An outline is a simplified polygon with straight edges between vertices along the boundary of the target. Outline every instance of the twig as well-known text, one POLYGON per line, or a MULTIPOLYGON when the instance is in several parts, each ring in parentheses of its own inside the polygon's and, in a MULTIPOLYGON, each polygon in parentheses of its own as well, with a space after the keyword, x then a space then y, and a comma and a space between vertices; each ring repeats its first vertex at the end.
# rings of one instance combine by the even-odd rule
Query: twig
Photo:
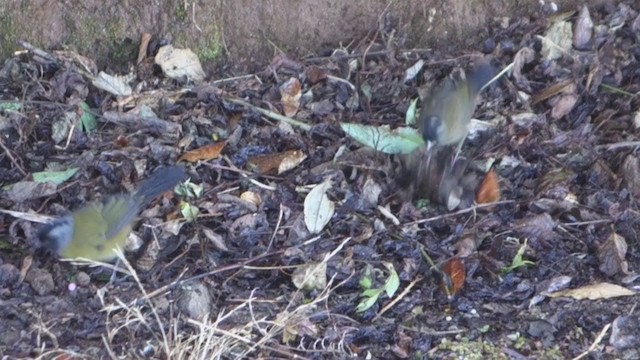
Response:
POLYGON ((562 223, 563 226, 582 226, 587 225, 607 223, 611 223, 613 221, 610 219, 603 219, 599 220, 596 220, 579 222, 567 223, 562 223))
POLYGON ((292 118, 281 115, 255 106, 249 103, 237 98, 226 97, 225 99, 230 102, 247 107, 251 108, 264 115, 275 120, 284 122, 292 125, 297 126, 303 130, 307 131, 311 130, 311 126, 303 122, 296 120, 292 118))
POLYGON ((19 164, 15 158, 13 156, 7 147, 6 147, 1 138, 0 139, 0 145, 7 155, 11 161, 18 170, 24 177, 28 176, 28 175, 25 171, 19 164))
POLYGON ((384 306, 381 310, 372 320, 373 323, 387 311, 391 308, 398 302, 406 296, 409 292, 416 284, 422 280, 422 276, 419 276, 415 279, 409 284, 405 290, 385 306, 384 306))
POLYGON ((404 226, 416 225, 439 220, 446 218, 455 216, 463 214, 481 209, 498 205, 508 204, 516 202, 513 200, 502 200, 504 201, 499 201, 491 203, 483 204, 460 210, 456 212, 440 215, 433 217, 425 219, 416 220, 411 222, 405 223, 404 226))
POLYGON ((241 80, 254 77, 261 85, 263 83, 262 82, 259 77, 254 74, 247 74, 249 75, 244 75, 228 78, 216 80, 211 82, 213 84, 219 84, 236 81, 237 80, 241 80))
POLYGON ((631 147, 635 147, 640 146, 640 141, 628 141, 624 142, 620 142, 611 144, 601 145, 596 146, 596 150, 598 150, 603 149, 608 151, 622 148, 631 147))
POLYGON ((587 356, 596 349, 597 346, 599 345, 606 334, 609 328, 611 327, 612 323, 608 323, 601 331, 597 337, 591 345, 588 350, 587 350, 571 360, 578 360, 583 358, 587 356))

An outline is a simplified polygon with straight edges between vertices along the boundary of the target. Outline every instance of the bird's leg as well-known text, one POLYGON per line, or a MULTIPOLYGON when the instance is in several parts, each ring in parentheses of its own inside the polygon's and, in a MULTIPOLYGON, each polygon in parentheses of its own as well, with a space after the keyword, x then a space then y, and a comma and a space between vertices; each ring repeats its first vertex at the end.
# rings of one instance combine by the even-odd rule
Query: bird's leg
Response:
POLYGON ((457 148, 453 158, 452 165, 454 165, 458 157, 463 145, 465 141, 465 138, 463 138, 458 144, 457 148))
POLYGON ((425 170, 429 173, 431 172, 430 165, 433 151, 434 143, 430 141, 428 141, 427 146, 427 160, 425 170))

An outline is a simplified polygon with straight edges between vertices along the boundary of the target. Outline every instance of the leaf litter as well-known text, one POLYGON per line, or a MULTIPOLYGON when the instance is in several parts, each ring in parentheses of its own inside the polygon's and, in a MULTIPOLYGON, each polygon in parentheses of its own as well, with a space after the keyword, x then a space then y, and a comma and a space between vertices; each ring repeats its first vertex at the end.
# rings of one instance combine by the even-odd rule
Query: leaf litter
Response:
MULTIPOLYGON (((455 177, 429 181, 470 191, 470 196, 421 187, 420 180, 438 171, 399 171, 397 156, 423 146, 410 126, 417 100, 427 87, 469 61, 462 53, 386 52, 374 55, 359 47, 338 49, 331 56, 297 59, 281 54, 255 74, 240 66, 224 68, 217 79, 207 79, 197 58, 189 49, 164 48, 161 53, 143 50, 134 74, 100 72, 90 58, 71 52, 48 52, 21 41, 26 51, 6 60, 0 70, 0 147, 0 243, 0 299, 2 307, 0 354, 22 357, 80 354, 85 357, 163 357, 255 358, 260 357, 343 358, 352 356, 449 358, 469 355, 470 350, 485 357, 573 358, 591 353, 632 358, 638 341, 634 297, 638 287, 640 210, 638 201, 640 54, 637 50, 640 15, 636 3, 624 2, 587 8, 565 16, 505 19, 491 23, 492 35, 479 49, 498 69, 511 69, 483 92, 474 116, 486 124, 466 142, 461 154, 467 159, 455 177), (126 257, 134 264, 115 284, 99 269, 62 262, 39 251, 33 214, 57 216, 97 198, 128 190, 157 167, 176 163, 185 160, 190 179, 177 194, 166 194, 147 208, 131 234, 143 247, 126 257), (607 343, 607 330, 613 325, 614 334, 607 343)), ((396 48, 395 37, 367 39, 386 49, 396 48)), ((409 164, 422 164, 424 154, 417 151, 409 164)))

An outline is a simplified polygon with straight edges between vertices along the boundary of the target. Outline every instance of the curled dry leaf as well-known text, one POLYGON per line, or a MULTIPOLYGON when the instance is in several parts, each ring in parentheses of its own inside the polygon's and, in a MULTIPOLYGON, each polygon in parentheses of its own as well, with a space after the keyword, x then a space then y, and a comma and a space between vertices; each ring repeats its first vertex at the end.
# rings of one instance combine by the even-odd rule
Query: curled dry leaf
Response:
POLYGON ((203 233, 207 239, 209 239, 212 243, 216 249, 223 251, 229 251, 229 250, 222 236, 216 233, 212 230, 208 228, 202 228, 203 233))
POLYGON ((40 183, 33 181, 21 181, 10 186, 6 193, 7 197, 12 201, 19 203, 29 200, 45 197, 55 194, 58 188, 56 184, 49 182, 40 183))
POLYGON ((622 170, 623 176, 626 182, 628 190, 636 197, 640 197, 640 158, 636 156, 632 153, 627 156, 624 161, 622 166, 622 170))
POLYGON ((467 257, 471 255, 475 252, 482 241, 482 239, 474 233, 472 234, 468 234, 460 238, 456 243, 454 247, 456 251, 456 255, 461 258, 467 257))
POLYGON ((560 20, 552 24, 545 35, 542 39, 542 45, 541 54, 547 60, 555 60, 560 58, 561 56, 569 54, 572 46, 572 26, 568 21, 560 20))
POLYGON ((226 144, 225 140, 217 143, 211 144, 201 147, 197 149, 191 150, 183 154, 177 161, 197 162, 195 161, 209 160, 214 159, 219 157, 222 150, 226 144))
POLYGON ((615 233, 612 233, 607 240, 598 249, 597 253, 600 264, 599 269, 604 273, 610 276, 612 276, 620 272, 627 274, 629 273, 628 268, 628 262, 626 261, 627 245, 626 240, 621 236, 615 233))
POLYGON ((251 191, 245 191, 240 195, 240 199, 249 202, 253 204, 257 207, 262 203, 262 200, 259 194, 251 191))
POLYGON ((303 161, 306 159, 306 154, 299 150, 291 150, 278 153, 256 156, 249 159, 248 164, 252 171, 264 174, 275 172, 277 169, 277 174, 279 175, 289 170, 293 169, 303 161))
POLYGON ((175 48, 171 45, 167 45, 160 48, 155 58, 155 63, 159 65, 166 76, 172 79, 181 80, 185 78, 189 81, 192 81, 198 83, 204 80, 205 74, 203 69, 196 54, 189 49, 183 49, 175 48))
POLYGON ((321 290, 325 288, 327 283, 327 277, 326 273, 327 269, 327 265, 325 261, 318 263, 311 263, 298 267, 294 272, 292 276, 292 280, 294 284, 298 289, 313 290, 321 290))
POLYGON ((284 157, 280 163, 278 167, 278 175, 295 168, 303 161, 307 158, 306 154, 299 150, 292 150, 284 153, 284 157))
POLYGON ((636 292, 615 284, 607 283, 597 283, 599 284, 590 285, 574 289, 565 290, 549 294, 549 296, 553 298, 562 297, 571 297, 578 300, 587 299, 592 300, 607 299, 625 296, 631 296, 636 295, 636 292))
POLYGON ((549 240, 555 238, 554 227, 555 229, 555 222, 548 213, 544 213, 538 215, 528 216, 517 222, 516 226, 516 230, 525 237, 538 240, 549 240))
POLYGON ((310 66, 305 69, 305 73, 309 82, 313 85, 317 83, 326 79, 327 77, 325 70, 317 66, 313 65, 311 66, 310 66))
POLYGON ((568 94, 560 97, 555 103, 552 109, 551 114, 552 119, 560 119, 570 113, 576 104, 579 98, 577 94, 568 94))
POLYGON ((319 233, 329 222, 335 211, 335 205, 328 197, 326 193, 331 186, 331 180, 326 180, 326 181, 314 187, 305 198, 304 203, 304 218, 305 224, 310 233, 315 234, 319 233))
POLYGON ((476 202, 479 204, 484 204, 499 201, 500 197, 500 191, 499 184, 497 178, 497 173, 492 168, 486 175, 479 187, 476 193, 476 202))
POLYGON ((301 91, 302 87, 300 81, 296 78, 291 78, 280 86, 281 102, 282 102, 283 110, 284 115, 289 117, 294 116, 297 112, 299 108, 301 95, 301 91))
POLYGON ((594 24, 592 20, 587 6, 585 4, 580 11, 574 25, 573 41, 573 45, 576 49, 581 50, 588 50, 590 47, 593 31, 594 24))
POLYGON ((525 90, 530 91, 529 80, 522 74, 522 70, 525 65, 531 62, 535 59, 535 54, 534 50, 528 47, 524 47, 516 53, 514 59, 513 74, 513 78, 520 88, 525 90))
POLYGON ((448 297, 451 297, 458 293, 464 284, 466 276, 465 268, 463 262, 457 257, 453 257, 444 264, 441 269, 443 278, 442 277, 441 289, 446 293, 448 297))

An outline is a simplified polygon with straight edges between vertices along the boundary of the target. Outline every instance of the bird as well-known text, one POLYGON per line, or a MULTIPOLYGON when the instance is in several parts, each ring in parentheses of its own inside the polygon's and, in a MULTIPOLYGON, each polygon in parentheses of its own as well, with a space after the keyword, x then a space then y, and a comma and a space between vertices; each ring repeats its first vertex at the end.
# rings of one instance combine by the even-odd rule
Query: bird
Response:
POLYGON ((417 124, 426 143, 428 152, 434 146, 438 145, 445 146, 458 144, 452 163, 455 163, 469 130, 468 126, 475 109, 478 95, 481 90, 494 76, 494 69, 488 62, 481 62, 467 73, 463 71, 454 72, 448 76, 437 86, 432 88, 421 104, 420 113, 417 124))
POLYGON ((187 172, 183 166, 162 167, 144 180, 133 194, 122 194, 109 196, 102 201, 91 202, 63 217, 54 220, 39 230, 38 237, 45 248, 63 258, 84 258, 89 260, 109 262, 116 258, 115 247, 123 247, 135 221, 141 209, 157 196, 173 188, 185 178, 187 172))

